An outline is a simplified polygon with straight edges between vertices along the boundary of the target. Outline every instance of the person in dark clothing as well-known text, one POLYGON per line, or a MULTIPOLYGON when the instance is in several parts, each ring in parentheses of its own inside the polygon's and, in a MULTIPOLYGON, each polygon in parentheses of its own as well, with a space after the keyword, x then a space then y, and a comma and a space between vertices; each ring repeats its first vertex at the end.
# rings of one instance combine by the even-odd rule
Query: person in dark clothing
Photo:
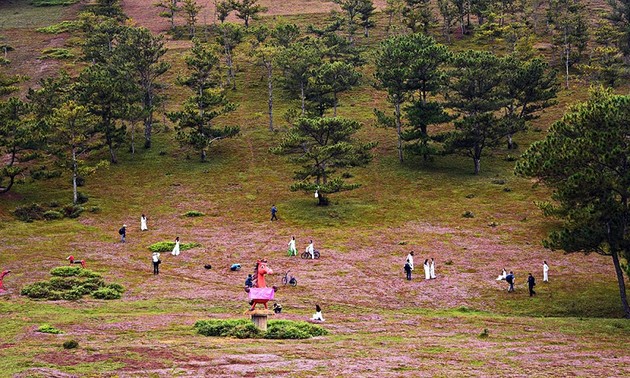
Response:
POLYGON ((411 280, 411 273, 413 269, 413 257, 414 253, 413 251, 408 254, 405 265, 404 264, 404 269, 406 273, 406 278, 407 280, 411 280))
POLYGON ((514 275, 512 271, 510 271, 510 272, 506 277, 505 279, 506 281, 509 285, 508 292, 514 292, 514 279, 515 279, 514 275))
POLYGON ((535 280, 535 279, 530 272, 527 280, 528 284, 529 291, 530 297, 536 294, 536 293, 534 290, 534 286, 536 285, 535 280))
POLYGON ((153 274, 156 275, 160 274, 159 273, 159 266, 161 263, 160 257, 160 253, 158 252, 154 252, 152 255, 153 270, 153 274))
POLYGON ((252 274, 248 274, 248 276, 245 281, 245 287, 249 288, 253 287, 253 278, 252 274))
POLYGON ((272 205, 271 212, 271 221, 275 220, 279 220, 278 219, 276 214, 278 210, 277 209, 275 205, 272 205))
POLYGON ((126 224, 124 224, 119 230, 119 234, 121 237, 121 242, 124 243, 125 243, 126 239, 126 224))

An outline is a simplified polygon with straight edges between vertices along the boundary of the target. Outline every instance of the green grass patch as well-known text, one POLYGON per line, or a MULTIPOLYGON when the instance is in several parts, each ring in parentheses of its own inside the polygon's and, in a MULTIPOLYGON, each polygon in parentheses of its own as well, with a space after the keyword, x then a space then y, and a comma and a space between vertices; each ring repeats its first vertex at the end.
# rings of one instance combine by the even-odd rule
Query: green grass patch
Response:
MULTIPOLYGON (((147 248, 153 252, 168 252, 172 251, 175 245, 175 242, 169 241, 162 241, 153 244, 147 248)), ((193 242, 191 243, 180 243, 180 250, 186 250, 201 246, 200 243, 193 242)))
POLYGON ((320 326, 305 322, 285 320, 270 320, 266 332, 259 329, 250 321, 246 319, 230 319, 226 320, 214 319, 197 321, 194 326, 198 333, 207 336, 223 337, 248 338, 287 339, 305 339, 317 336, 323 336, 328 334, 327 330, 320 326))

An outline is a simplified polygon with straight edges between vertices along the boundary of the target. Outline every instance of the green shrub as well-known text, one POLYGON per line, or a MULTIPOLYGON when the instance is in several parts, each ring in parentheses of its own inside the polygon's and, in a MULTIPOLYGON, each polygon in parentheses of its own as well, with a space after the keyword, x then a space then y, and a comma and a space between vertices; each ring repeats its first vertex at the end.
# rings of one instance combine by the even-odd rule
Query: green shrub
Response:
POLYGON ((88 210, 92 213, 99 213, 101 212, 101 208, 98 206, 93 206, 88 210))
POLYGON ((474 213, 470 211, 465 211, 462 215, 462 217, 467 218, 474 218, 474 213))
POLYGON ((31 222, 34 220, 40 220, 44 219, 43 215, 46 210, 38 204, 34 203, 32 204, 19 207, 13 210, 13 215, 19 220, 26 222, 31 222))
POLYGON ((48 324, 42 324, 37 330, 37 332, 43 333, 56 334, 61 334, 64 332, 48 324))
POLYGON ((54 220, 61 219, 65 216, 60 212, 55 210, 49 210, 43 213, 43 215, 44 219, 49 220, 54 220))
POLYGON ((89 198, 87 195, 81 192, 77 192, 77 204, 83 204, 87 202, 88 202, 89 198))
POLYGON ((121 285, 117 283, 113 283, 106 285, 106 288, 116 291, 120 293, 124 293, 125 292, 125 288, 121 285))
POLYGON ((254 338, 260 338, 264 337, 265 332, 261 330, 257 327, 251 322, 246 322, 248 323, 238 325, 232 328, 229 332, 227 336, 241 339, 254 338))
POLYGON ((502 179, 493 179, 491 180, 492 184, 500 185, 504 185, 506 184, 506 180, 502 179))
POLYGON ((34 180, 47 179, 53 178, 60 177, 62 173, 60 170, 48 170, 46 166, 42 166, 32 170, 31 171, 30 175, 34 180))
POLYGON ((50 286, 52 290, 57 290, 61 291, 66 290, 71 290, 77 286, 79 286, 83 283, 77 278, 73 277, 52 277, 49 281, 50 286))
POLYGON ((109 300, 116 299, 120 299, 122 296, 121 292, 118 291, 107 287, 103 287, 93 292, 92 295, 94 298, 99 299, 109 300))
POLYGON ((190 217, 197 217, 204 216, 205 214, 201 212, 192 210, 193 211, 189 211, 183 214, 183 216, 190 217))
POLYGON ((52 25, 45 27, 39 28, 35 30, 40 33, 53 34, 58 34, 66 32, 78 31, 81 27, 81 23, 77 21, 62 21, 62 22, 52 25))
POLYGON ((479 335, 479 338, 485 338, 489 337, 489 333, 488 329, 484 329, 479 335))
POLYGON ((84 208, 78 205, 77 205, 70 204, 63 207, 63 211, 66 217, 71 218, 78 218, 80 215, 84 210, 84 208))
POLYGON ((78 348, 79 345, 77 341, 73 340, 68 340, 63 343, 63 348, 66 349, 73 349, 78 348))
POLYGON ((21 291, 21 295, 24 295, 34 299, 47 298, 50 294, 50 284, 46 281, 39 281, 41 282, 36 282, 30 285, 23 287, 21 291))
POLYGON ((42 52, 40 59, 55 59, 59 60, 66 59, 71 59, 76 56, 69 50, 65 48, 45 48, 42 52))
POLYGON ((54 276, 60 277, 64 277, 77 276, 80 274, 83 269, 81 267, 77 266, 62 266, 60 267, 56 267, 52 269, 51 268, 50 274, 54 276))
POLYGON ((65 290, 67 291, 62 292, 62 299, 72 301, 81 299, 84 294, 84 291, 81 286, 77 286, 77 287, 70 290, 65 290))
MULTIPOLYGON (((153 244, 148 247, 150 251, 155 252, 171 252, 175 246, 175 242, 169 241, 164 241, 153 244)), ((201 244, 192 242, 194 243, 180 243, 180 251, 186 250, 201 246, 201 244)))
POLYGON ((88 269, 81 269, 78 275, 79 277, 93 279, 91 278, 98 279, 102 278, 102 275, 99 273, 92 271, 88 269))
POLYGON ((304 339, 317 336, 323 336, 328 334, 327 330, 320 326, 306 322, 298 322, 286 320, 270 320, 268 324, 268 328, 266 332, 261 331, 250 321, 246 319, 240 319, 236 320, 232 319, 225 320, 215 319, 197 321, 194 326, 198 333, 206 336, 225 337, 248 338, 287 339, 304 339))
POLYGON ((51 208, 56 208, 60 206, 58 201, 51 201, 48 206, 51 208))

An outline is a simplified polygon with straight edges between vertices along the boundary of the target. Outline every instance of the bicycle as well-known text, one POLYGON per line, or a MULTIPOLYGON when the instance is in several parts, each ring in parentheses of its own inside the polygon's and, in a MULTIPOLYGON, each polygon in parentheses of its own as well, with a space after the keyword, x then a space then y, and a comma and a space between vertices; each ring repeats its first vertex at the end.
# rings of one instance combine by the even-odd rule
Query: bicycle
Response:
MULTIPOLYGON (((310 253, 306 251, 302 253, 301 256, 302 259, 310 259, 312 258, 310 253)), ((320 257, 320 252, 314 249, 313 256, 315 259, 319 259, 320 257)))
POLYGON ((297 286, 297 280, 294 276, 290 275, 289 274, 290 271, 287 271, 282 279, 282 284, 285 285, 289 284, 289 285, 294 287, 297 286))

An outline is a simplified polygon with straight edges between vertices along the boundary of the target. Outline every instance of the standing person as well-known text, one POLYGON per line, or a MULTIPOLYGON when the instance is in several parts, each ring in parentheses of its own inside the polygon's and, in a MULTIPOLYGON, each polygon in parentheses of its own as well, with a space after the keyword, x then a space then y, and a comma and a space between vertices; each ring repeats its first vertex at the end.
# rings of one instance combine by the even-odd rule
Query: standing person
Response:
POLYGON ((311 320, 322 321, 323 323, 324 319, 322 315, 322 311, 319 305, 317 303, 316 308, 316 313, 312 316, 311 320))
POLYGON ((435 269, 435 263, 433 258, 431 258, 430 267, 430 277, 431 279, 435 279, 436 278, 435 269))
POLYGON ((411 280, 411 272, 413 271, 414 267, 413 257, 414 253, 412 250, 407 256, 406 261, 404 268, 406 275, 407 280, 411 280))
POLYGON ((124 243, 126 242, 126 229, 127 225, 126 224, 122 224, 124 225, 119 229, 119 234, 121 237, 121 242, 124 243))
POLYGON ((245 286, 246 288, 250 288, 253 287, 253 278, 252 274, 248 274, 248 275, 245 281, 245 286))
POLYGON ((425 259, 423 266, 424 266, 425 280, 429 280, 431 278, 430 271, 430 267, 429 260, 427 259, 425 259))
POLYGON ((296 256, 297 254, 296 243, 295 238, 293 235, 292 237, 288 244, 289 248, 288 253, 289 256, 296 256))
POLYGON ((276 204, 273 204, 271 210, 271 221, 276 220, 278 220, 277 215, 276 215, 278 210, 277 209, 275 205, 276 204))
POLYGON ((312 240, 310 240, 310 244, 306 247, 306 252, 307 252, 311 255, 311 259, 314 259, 314 244, 312 240))
POLYGON ((531 273, 529 273, 527 283, 528 281, 528 285, 530 297, 536 294, 536 293, 534 290, 534 286, 536 285, 535 280, 531 273))
POLYGON ((141 218, 141 231, 144 231, 148 230, 147 223, 147 219, 144 213, 143 215, 142 213, 141 218))
POLYGON ((154 275, 158 275, 159 273, 159 266, 161 263, 160 257, 160 253, 158 252, 153 252, 152 257, 153 269, 153 273, 154 275))
POLYGON ((175 241, 175 245, 172 251, 172 255, 177 256, 180 254, 180 242, 179 237, 176 237, 175 241))
POLYGON ((506 281, 509 285, 508 292, 514 292, 514 285, 515 277, 512 271, 510 271, 510 272, 505 278, 506 281))
POLYGON ((548 282, 548 275, 549 267, 546 261, 543 261, 543 282, 548 282))

